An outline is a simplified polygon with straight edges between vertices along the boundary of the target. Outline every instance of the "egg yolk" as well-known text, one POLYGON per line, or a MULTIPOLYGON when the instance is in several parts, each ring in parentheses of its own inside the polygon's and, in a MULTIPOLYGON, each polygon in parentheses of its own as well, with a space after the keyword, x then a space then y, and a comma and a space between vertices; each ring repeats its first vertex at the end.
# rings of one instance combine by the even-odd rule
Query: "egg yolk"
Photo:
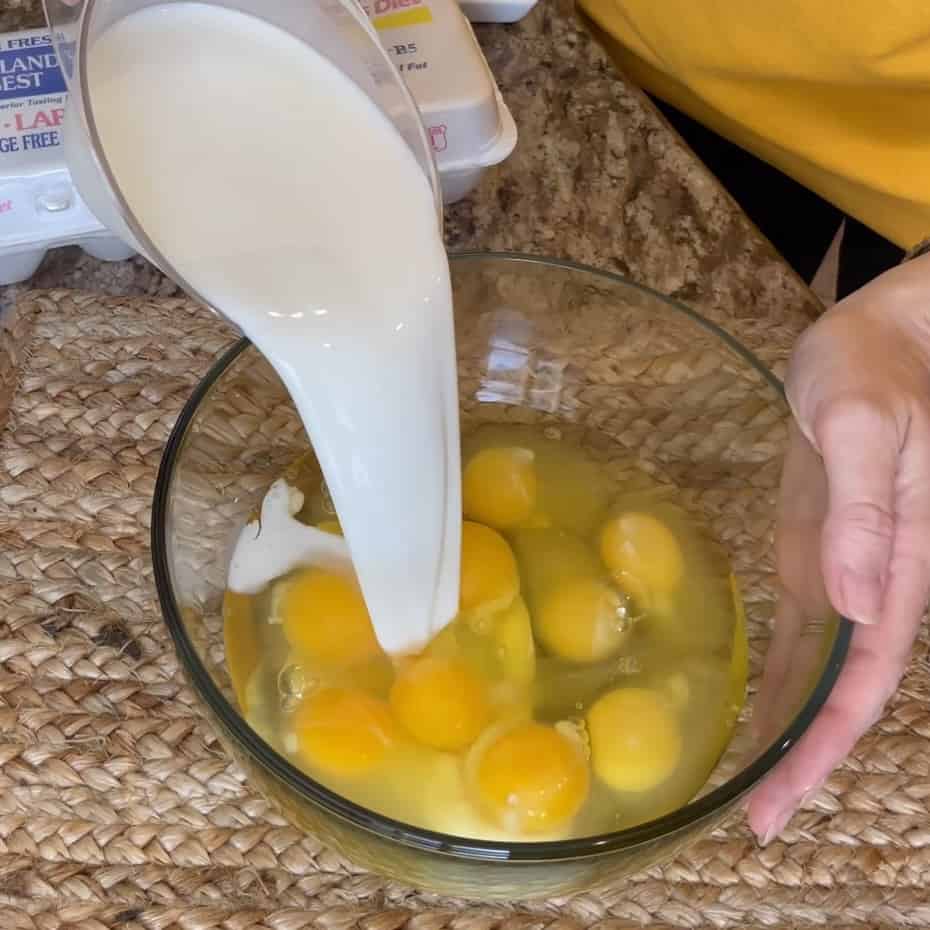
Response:
POLYGON ((258 664, 261 655, 256 626, 252 618, 252 600, 249 596, 227 590, 224 595, 222 611, 224 622, 224 640, 226 664, 237 700, 243 713, 248 713, 249 709, 248 687, 250 679, 258 664))
POLYGON ((278 608, 285 635, 290 645, 309 659, 325 667, 344 669, 367 662, 379 655, 380 649, 360 590, 353 580, 338 574, 311 568, 303 571, 292 581, 285 583, 278 608))
POLYGON ((358 690, 339 688, 324 688, 313 692, 303 700, 294 713, 293 718, 298 751, 310 766, 332 776, 341 777, 358 777, 369 773, 379 765, 398 741, 397 729, 386 702, 358 690))
POLYGON ((467 518, 498 529, 508 529, 522 524, 533 515, 537 496, 537 480, 533 452, 527 449, 516 447, 512 448, 489 448, 476 453, 465 466, 462 482, 463 510, 467 518))
POLYGON ((682 739, 679 723, 669 704, 655 691, 644 688, 619 688, 601 696, 589 710, 586 719, 594 772, 605 784, 620 792, 644 792, 658 786, 670 776, 678 764, 682 749, 682 739))
POLYGON ((474 522, 464 521, 462 528, 460 594, 460 611, 477 616, 486 616, 509 606, 519 593, 520 583, 516 560, 509 544, 499 533, 488 527, 474 522))
POLYGON ((669 594, 678 587, 684 572, 682 551, 672 531, 657 518, 645 513, 627 513, 611 519, 601 531, 600 548, 603 561, 619 583, 627 588, 634 597, 643 597, 643 590, 669 594))
POLYGON ((397 720, 419 743, 438 750, 455 752, 466 748, 475 740, 487 722, 490 712, 485 683, 463 662, 457 659, 432 656, 423 656, 407 662, 400 668, 390 693, 390 705, 397 720))
POLYGON ((485 815, 504 830, 524 834, 536 834, 550 831, 569 822, 577 813, 587 798, 590 778, 582 748, 576 741, 552 727, 532 721, 523 721, 504 730, 481 749, 471 774, 472 788, 485 815))
POLYGON ((593 578, 580 578, 565 583, 554 589, 541 603, 535 619, 536 632, 540 641, 552 654, 572 662, 582 663, 599 661, 615 655, 622 647, 629 633, 626 603, 622 596, 607 583, 593 578))

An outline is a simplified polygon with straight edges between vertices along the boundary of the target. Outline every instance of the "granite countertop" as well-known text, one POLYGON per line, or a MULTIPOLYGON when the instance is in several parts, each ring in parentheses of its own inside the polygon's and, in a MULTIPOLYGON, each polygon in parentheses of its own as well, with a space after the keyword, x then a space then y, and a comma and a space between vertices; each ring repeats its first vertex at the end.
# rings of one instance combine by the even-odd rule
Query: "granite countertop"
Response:
MULTIPOLYGON (((487 172, 476 192, 446 211, 446 237, 450 250, 486 249, 509 250, 567 258, 621 273, 694 306, 741 337, 763 355, 772 327, 802 328, 820 308, 816 299, 777 255, 639 91, 623 79, 574 14, 572 0, 544 0, 519 24, 478 26, 477 34, 521 133, 516 151, 504 164, 487 172)), ((50 253, 30 283, 0 290, 0 306, 7 305, 29 286, 82 288, 110 294, 173 294, 177 288, 141 258, 119 263, 102 263, 71 247, 50 253)), ((11 29, 42 25, 41 0, 6 0, 0 12, 0 28, 11 29)), ((765 359, 778 369, 783 359, 775 356, 765 359)))

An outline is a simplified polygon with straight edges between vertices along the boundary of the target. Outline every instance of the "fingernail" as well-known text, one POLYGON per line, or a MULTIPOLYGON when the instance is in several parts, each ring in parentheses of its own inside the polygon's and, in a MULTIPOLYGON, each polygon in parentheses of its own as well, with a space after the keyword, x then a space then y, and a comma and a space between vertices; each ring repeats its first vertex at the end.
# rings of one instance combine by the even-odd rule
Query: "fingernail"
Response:
POLYGON ((762 847, 767 847, 782 831, 790 820, 794 810, 790 808, 778 815, 772 822, 761 839, 761 843, 762 847))
POLYGON ((843 613, 851 620, 868 625, 875 624, 879 620, 883 585, 881 577, 877 575, 864 575, 847 569, 841 576, 840 585, 843 604, 843 613))

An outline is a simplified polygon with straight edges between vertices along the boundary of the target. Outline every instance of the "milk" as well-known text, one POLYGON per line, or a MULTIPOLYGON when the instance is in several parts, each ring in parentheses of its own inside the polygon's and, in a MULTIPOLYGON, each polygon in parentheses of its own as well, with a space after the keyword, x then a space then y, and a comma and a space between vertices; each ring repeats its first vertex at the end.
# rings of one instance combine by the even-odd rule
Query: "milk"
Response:
POLYGON ((122 194, 150 239, 183 278, 244 332, 270 361, 292 396, 321 465, 379 641, 392 654, 419 648, 457 612, 461 521, 459 441, 454 337, 448 266, 429 182, 395 128, 358 86, 306 44, 255 17, 204 3, 176 2, 149 7, 118 21, 99 37, 87 53, 89 101, 107 159, 122 194), (141 112, 126 101, 145 101, 141 112))

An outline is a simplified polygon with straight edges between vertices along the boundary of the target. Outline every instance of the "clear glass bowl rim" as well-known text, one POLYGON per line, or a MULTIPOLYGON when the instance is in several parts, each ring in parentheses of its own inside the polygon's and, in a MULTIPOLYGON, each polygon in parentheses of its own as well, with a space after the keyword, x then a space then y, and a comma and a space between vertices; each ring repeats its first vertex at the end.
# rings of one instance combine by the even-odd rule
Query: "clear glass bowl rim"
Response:
MULTIPOLYGON (((151 540, 154 576, 162 613, 180 659, 194 689, 244 753, 296 793, 330 815, 387 840, 413 848, 473 860, 527 862, 563 861, 604 855, 633 848, 686 829, 732 805, 763 778, 799 740, 826 701, 845 661, 851 633, 851 622, 841 617, 833 646, 811 695, 778 739, 735 776, 707 794, 666 815, 622 831, 574 839, 540 842, 499 842, 452 836, 412 826, 372 811, 341 796, 303 773, 261 739, 220 691, 199 656, 185 628, 170 579, 167 526, 172 479, 189 428, 205 398, 235 360, 252 344, 243 337, 215 362, 186 402, 164 449, 153 498, 151 540)), ((714 334, 765 379, 784 403, 783 385, 756 357, 729 334, 686 305, 620 275, 565 260, 507 252, 470 252, 450 254, 453 266, 486 260, 542 266, 588 275, 633 290, 657 300, 714 334)))

